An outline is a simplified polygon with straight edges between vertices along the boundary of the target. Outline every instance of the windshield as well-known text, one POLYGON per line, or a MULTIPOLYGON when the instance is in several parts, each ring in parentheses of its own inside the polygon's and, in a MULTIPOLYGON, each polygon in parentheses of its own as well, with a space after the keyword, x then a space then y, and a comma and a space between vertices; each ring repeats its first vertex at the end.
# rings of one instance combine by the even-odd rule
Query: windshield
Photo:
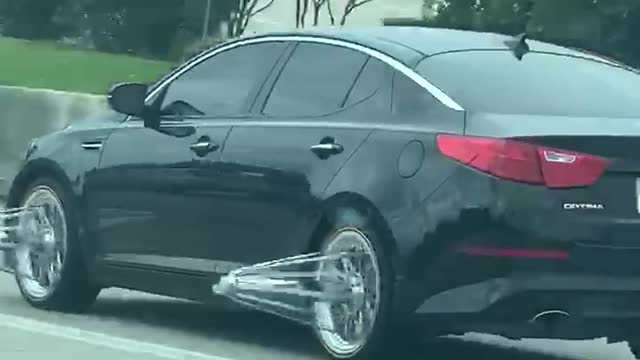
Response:
POLYGON ((423 60, 417 67, 418 72, 470 111, 501 113, 606 117, 640 117, 640 74, 631 70, 597 61, 572 56, 530 52, 520 61, 508 51, 483 51, 479 50, 440 54, 423 60))

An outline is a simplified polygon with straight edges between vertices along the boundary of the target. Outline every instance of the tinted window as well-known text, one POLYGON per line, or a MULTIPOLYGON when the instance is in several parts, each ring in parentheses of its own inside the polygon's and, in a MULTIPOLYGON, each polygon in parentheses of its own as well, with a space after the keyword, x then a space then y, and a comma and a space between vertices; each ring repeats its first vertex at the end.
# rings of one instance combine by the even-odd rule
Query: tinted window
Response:
POLYGON ((261 85, 277 60, 286 44, 272 42, 238 47, 218 54, 198 65, 185 73, 171 83, 163 103, 163 110, 171 114, 211 116, 240 115, 246 108, 247 103, 254 94, 255 87, 261 85))
POLYGON ((373 96, 382 89, 385 82, 388 78, 389 67, 384 63, 374 58, 369 57, 356 82, 350 92, 347 100, 344 106, 349 106, 367 99, 373 96))
POLYGON ((425 89, 402 73, 395 72, 393 82, 393 113, 402 116, 413 116, 415 115, 423 117, 427 114, 425 113, 438 105, 437 100, 425 89))
POLYGON ((416 68, 421 74, 466 108, 478 111, 500 113, 538 114, 595 117, 640 117, 640 76, 633 72, 594 61, 559 55, 535 53, 526 54, 522 61, 518 61, 509 51, 471 51, 469 52, 443 54, 426 59, 416 68))
POLYGON ((301 43, 297 47, 283 70, 268 99, 263 112, 268 115, 277 116, 318 116, 334 112, 340 109, 357 76, 365 63, 367 56, 356 51, 340 47, 322 44, 310 43, 301 43))

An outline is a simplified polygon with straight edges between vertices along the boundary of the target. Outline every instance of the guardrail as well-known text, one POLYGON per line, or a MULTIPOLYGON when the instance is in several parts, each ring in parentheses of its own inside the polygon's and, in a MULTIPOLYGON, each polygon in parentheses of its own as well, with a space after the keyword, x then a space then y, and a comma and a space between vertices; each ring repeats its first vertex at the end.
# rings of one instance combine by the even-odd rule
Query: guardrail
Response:
POLYGON ((33 138, 61 129, 75 119, 81 119, 106 110, 106 101, 104 96, 39 89, 33 89, 17 87, 0 86, 0 200, 5 193, 28 144, 33 138))

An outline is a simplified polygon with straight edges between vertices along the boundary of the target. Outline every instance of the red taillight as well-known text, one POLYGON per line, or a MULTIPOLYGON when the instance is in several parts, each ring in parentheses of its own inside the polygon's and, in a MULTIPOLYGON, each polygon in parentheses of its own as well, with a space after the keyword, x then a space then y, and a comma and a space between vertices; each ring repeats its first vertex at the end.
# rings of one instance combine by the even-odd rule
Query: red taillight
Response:
POLYGON ((514 140, 507 139, 463 136, 446 134, 438 134, 437 139, 437 146, 444 155, 471 167, 499 178, 528 183, 544 185, 551 188, 562 188, 586 186, 594 183, 603 173, 608 161, 602 157, 571 151, 551 148, 514 140))

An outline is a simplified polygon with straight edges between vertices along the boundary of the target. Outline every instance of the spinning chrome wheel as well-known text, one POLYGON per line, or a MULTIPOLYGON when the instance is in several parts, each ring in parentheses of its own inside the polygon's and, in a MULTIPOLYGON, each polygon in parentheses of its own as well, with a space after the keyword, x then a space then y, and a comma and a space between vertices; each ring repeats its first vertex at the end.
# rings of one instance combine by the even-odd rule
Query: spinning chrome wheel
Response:
MULTIPOLYGON (((337 260, 329 260, 320 264, 319 273, 331 273, 336 275, 338 281, 349 284, 350 290, 353 295, 351 300, 339 302, 317 302, 314 307, 316 332, 324 347, 334 356, 340 358, 351 357, 362 349, 366 344, 373 330, 380 306, 380 270, 373 246, 365 234, 353 228, 345 228, 335 233, 326 243, 322 252, 326 255, 343 252, 354 252, 363 255, 355 257, 343 257, 337 260)), ((322 284, 330 282, 318 281, 322 284)))
POLYGON ((16 274, 19 284, 25 295, 34 299, 42 299, 50 296, 59 282, 67 247, 67 225, 66 216, 60 199, 52 189, 42 184, 32 189, 25 198, 22 206, 28 208, 40 208, 44 215, 44 219, 28 216, 21 217, 19 226, 22 230, 42 226, 50 228, 43 235, 36 239, 29 239, 32 241, 21 241, 15 250, 16 274), (39 224, 40 220, 46 220, 49 224, 39 224))
POLYGON ((45 309, 74 312, 82 312, 93 304, 101 289, 98 285, 93 283, 89 277, 78 234, 77 209, 75 207, 74 195, 66 188, 53 179, 42 177, 34 181, 25 189, 18 205, 25 209, 37 210, 38 214, 32 213, 30 217, 28 212, 18 220, 17 229, 14 233, 14 267, 16 280, 23 298, 34 307, 45 309))

